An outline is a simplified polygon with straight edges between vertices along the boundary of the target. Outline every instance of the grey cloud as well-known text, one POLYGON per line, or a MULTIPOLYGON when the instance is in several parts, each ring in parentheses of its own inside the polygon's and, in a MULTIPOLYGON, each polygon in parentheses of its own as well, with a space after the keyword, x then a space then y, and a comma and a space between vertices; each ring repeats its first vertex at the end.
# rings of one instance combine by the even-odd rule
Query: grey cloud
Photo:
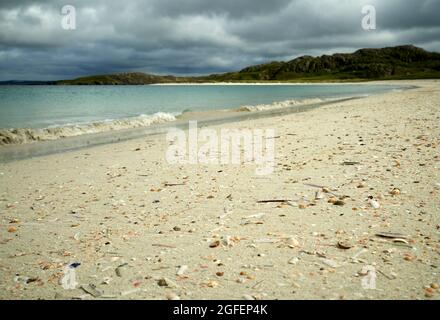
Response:
POLYGON ((188 0, 184 1, 166 0, 154 0, 151 5, 156 13, 163 15, 170 16, 191 15, 195 13, 204 15, 206 14, 227 15, 233 18, 239 18, 257 15, 264 15, 273 12, 278 12, 289 4, 291 0, 254 1, 256 0, 224 0, 220 1, 216 0, 188 0))
POLYGON ((80 0, 19 1, 1 0, 0 8, 0 80, 15 79, 60 79, 91 74, 127 71, 140 71, 167 74, 198 74, 231 71, 256 63, 274 60, 287 60, 303 54, 317 55, 351 51, 363 47, 379 47, 410 43, 432 50, 440 51, 440 21, 436 16, 440 9, 440 0, 390 0, 386 1, 372 0, 318 0, 314 1, 298 0, 227 0, 223 1, 205 0, 125 0, 98 0, 94 1, 80 0), (377 9, 377 30, 367 32, 361 29, 361 6, 372 3, 377 9), (61 29, 61 6, 71 4, 77 8, 77 30, 67 31, 61 29))

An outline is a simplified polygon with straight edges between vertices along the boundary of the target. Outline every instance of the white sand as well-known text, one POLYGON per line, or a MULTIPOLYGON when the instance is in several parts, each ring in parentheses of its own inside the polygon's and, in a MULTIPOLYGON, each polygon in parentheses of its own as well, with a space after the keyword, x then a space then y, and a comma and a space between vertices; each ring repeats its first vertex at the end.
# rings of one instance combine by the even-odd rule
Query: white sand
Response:
POLYGON ((163 299, 178 296, 182 299, 242 299, 247 295, 262 299, 440 299, 439 289, 425 289, 439 284, 440 250, 439 236, 440 182, 440 81, 406 81, 422 87, 411 91, 390 93, 327 106, 310 112, 222 125, 228 128, 276 128, 276 169, 271 176, 255 176, 253 165, 169 165, 165 159, 167 144, 164 136, 156 136, 9 163, 0 165, 0 299, 72 298, 163 299), (65 265, 72 262, 82 263, 76 270, 77 289, 65 290, 60 283, 65 265), (343 207, 326 202, 331 194, 324 194, 324 199, 313 201, 317 189, 306 184, 322 185, 338 196, 346 195, 343 207), (376 289, 364 289, 362 271, 367 265, 375 269, 376 289), (398 232, 407 236, 399 244, 375 235, 380 232, 398 232), (261 204, 257 200, 290 198, 307 208, 277 203, 261 204), (230 245, 210 248, 210 244, 223 238, 229 239, 230 245), (372 195, 382 206, 374 210, 365 199, 372 195), (79 287, 91 285, 98 287, 94 297, 79 287), (158 279, 167 278, 169 287, 158 286, 158 279), (336 246, 340 240, 352 247, 345 250, 336 246), (181 265, 189 266, 183 274, 175 275, 181 265), (393 196, 388 192, 398 187, 402 194, 393 196), (340 165, 345 161, 360 162, 355 165, 340 165), (165 183, 185 183, 166 187, 165 183))

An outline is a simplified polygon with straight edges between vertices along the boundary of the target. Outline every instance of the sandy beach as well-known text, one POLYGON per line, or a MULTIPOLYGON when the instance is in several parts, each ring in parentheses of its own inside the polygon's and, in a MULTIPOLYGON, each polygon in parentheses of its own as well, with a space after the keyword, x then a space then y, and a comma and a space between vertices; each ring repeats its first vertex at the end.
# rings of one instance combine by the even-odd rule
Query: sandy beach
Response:
POLYGON ((380 94, 360 99, 327 105, 307 112, 224 124, 211 128, 275 129, 275 168, 272 174, 261 176, 255 174, 255 165, 247 163, 239 165, 171 165, 165 157, 169 145, 162 134, 132 140, 0 164, 0 299, 440 299, 440 293, 440 81, 393 81, 392 83, 419 86, 407 91, 380 94), (74 288, 65 290, 67 280, 74 288))

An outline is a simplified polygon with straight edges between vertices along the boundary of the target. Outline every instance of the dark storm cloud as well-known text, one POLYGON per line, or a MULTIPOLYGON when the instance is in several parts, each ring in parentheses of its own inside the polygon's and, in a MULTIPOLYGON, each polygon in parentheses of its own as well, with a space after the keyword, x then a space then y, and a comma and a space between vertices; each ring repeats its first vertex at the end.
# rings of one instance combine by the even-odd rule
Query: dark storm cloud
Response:
POLYGON ((192 14, 196 13, 201 14, 222 14, 227 15, 233 18, 240 18, 255 15, 264 15, 273 12, 278 12, 288 5, 292 1, 288 0, 256 1, 254 0, 224 0, 220 1, 206 0, 188 0, 184 1, 168 0, 153 0, 150 3, 156 13, 168 16, 176 16, 192 14))
POLYGON ((440 0, 413 1, 409 0, 353 0, 317 0, 313 1, 299 0, 126 0, 68 0, 31 1, 23 0, 1 0, 0 8, 0 80, 13 79, 58 79, 91 74, 130 71, 140 71, 167 74, 201 74, 236 70, 248 65, 274 60, 287 60, 303 54, 317 55, 351 51, 363 47, 379 47, 411 43, 432 50, 440 51, 440 19, 436 16, 440 9, 440 0), (366 4, 375 5, 377 12, 377 31, 364 31, 361 27, 361 7, 366 4), (61 7, 67 4, 75 6, 77 13, 77 30, 67 31, 61 28, 61 7))

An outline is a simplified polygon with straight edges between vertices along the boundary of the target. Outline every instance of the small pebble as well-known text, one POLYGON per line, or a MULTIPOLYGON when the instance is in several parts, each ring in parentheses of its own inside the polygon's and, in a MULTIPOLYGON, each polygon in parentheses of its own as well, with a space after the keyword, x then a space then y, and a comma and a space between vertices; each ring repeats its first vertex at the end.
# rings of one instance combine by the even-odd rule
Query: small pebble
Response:
POLYGON ((162 287, 176 287, 176 285, 170 280, 166 278, 160 278, 157 282, 158 285, 162 287))

